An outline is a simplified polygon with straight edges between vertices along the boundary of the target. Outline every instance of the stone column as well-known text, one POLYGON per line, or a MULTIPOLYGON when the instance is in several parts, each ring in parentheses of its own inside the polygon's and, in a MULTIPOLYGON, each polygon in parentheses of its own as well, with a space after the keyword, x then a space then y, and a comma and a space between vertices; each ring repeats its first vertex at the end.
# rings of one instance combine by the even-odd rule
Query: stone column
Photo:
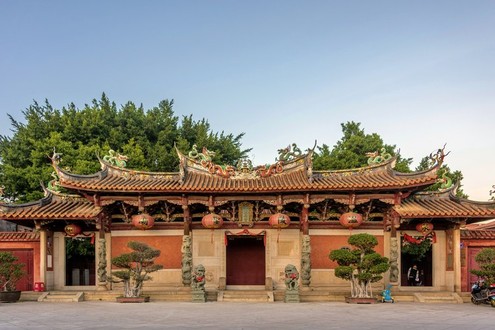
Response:
POLYGON ((41 282, 45 283, 45 287, 47 285, 46 280, 46 272, 47 266, 46 268, 47 252, 47 233, 45 229, 40 229, 40 273, 39 280, 35 282, 41 282))
POLYGON ((97 280, 98 278, 97 289, 99 291, 104 291, 108 290, 107 283, 107 264, 106 243, 106 239, 104 238, 99 238, 98 243, 98 261, 97 280))

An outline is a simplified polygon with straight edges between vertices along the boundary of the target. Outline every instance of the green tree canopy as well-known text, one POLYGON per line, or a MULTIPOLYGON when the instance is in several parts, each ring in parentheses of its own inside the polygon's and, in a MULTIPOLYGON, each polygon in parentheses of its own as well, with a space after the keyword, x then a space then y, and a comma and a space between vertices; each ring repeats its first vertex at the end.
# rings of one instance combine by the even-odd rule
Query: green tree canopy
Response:
POLYGON ((6 200, 22 202, 38 199, 42 196, 40 182, 47 182, 51 179, 52 169, 49 158, 56 148, 57 153, 61 153, 63 161, 61 166, 79 174, 89 174, 98 171, 100 166, 96 159, 96 154, 102 156, 112 149, 129 157, 126 167, 150 171, 177 171, 179 160, 174 149, 174 143, 184 152, 190 150, 193 144, 215 151, 214 161, 220 164, 234 165, 238 159, 245 156, 251 149, 241 149, 241 142, 244 132, 237 135, 223 132, 213 132, 207 119, 194 120, 191 115, 180 118, 173 113, 173 100, 163 100, 157 106, 147 110, 130 102, 118 107, 104 93, 101 98, 79 109, 72 103, 61 109, 54 109, 47 100, 43 105, 35 102, 22 112, 25 120, 21 123, 9 115, 12 127, 13 136, 0 136, 0 183, 6 200))
MULTIPOLYGON (((331 150, 328 145, 324 144, 318 147, 318 151, 315 155, 313 164, 315 170, 338 170, 362 167, 367 165, 368 158, 367 153, 379 151, 383 149, 391 155, 395 155, 396 146, 385 144, 382 139, 377 133, 367 134, 361 127, 361 123, 351 121, 346 123, 341 124, 343 135, 341 139, 337 142, 331 150)), ((402 158, 399 154, 395 169, 401 172, 410 172, 411 158, 402 158)))
POLYGON ((366 233, 362 233, 349 236, 348 243, 354 248, 350 249, 344 249, 332 250, 329 255, 330 260, 337 262, 339 266, 335 268, 335 276, 351 282, 351 293, 352 297, 367 298, 372 297, 371 283, 379 281, 383 278, 381 274, 387 271, 390 267, 388 258, 382 256, 373 250, 378 243, 377 239, 372 235, 366 233))
POLYGON ((476 270, 471 270, 471 273, 480 277, 484 279, 488 285, 495 283, 495 248, 483 248, 475 257, 475 261, 479 264, 480 269, 476 270))

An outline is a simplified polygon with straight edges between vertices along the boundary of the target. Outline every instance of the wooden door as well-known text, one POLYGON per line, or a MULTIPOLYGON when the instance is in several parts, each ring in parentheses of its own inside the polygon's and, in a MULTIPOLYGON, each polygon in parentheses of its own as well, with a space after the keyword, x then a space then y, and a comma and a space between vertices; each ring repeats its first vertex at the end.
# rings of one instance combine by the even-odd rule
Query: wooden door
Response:
POLYGON ((479 269, 479 266, 475 260, 475 256, 483 249, 481 248, 474 248, 470 247, 468 251, 468 288, 470 292, 472 284, 478 280, 478 276, 471 273, 470 271, 475 269, 479 269))
POLYGON ((22 291, 33 291, 34 271, 34 266, 33 249, 27 249, 25 250, 10 250, 14 256, 18 258, 18 263, 24 264, 23 270, 25 271, 24 275, 16 284, 16 289, 22 291))
POLYGON ((226 285, 265 285, 265 250, 263 236, 246 237, 242 236, 240 237, 230 236, 228 240, 227 251, 227 268, 226 285))

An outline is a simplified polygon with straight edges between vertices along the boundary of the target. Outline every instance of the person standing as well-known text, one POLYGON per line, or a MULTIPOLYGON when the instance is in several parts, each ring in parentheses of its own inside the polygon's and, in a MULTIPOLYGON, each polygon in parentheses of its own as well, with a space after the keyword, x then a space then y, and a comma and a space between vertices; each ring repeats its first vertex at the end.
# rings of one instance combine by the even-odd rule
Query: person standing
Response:
POLYGON ((418 269, 416 264, 413 265, 413 266, 408 269, 408 274, 407 272, 408 280, 408 285, 410 286, 414 286, 418 285, 419 281, 419 275, 420 273, 418 269))

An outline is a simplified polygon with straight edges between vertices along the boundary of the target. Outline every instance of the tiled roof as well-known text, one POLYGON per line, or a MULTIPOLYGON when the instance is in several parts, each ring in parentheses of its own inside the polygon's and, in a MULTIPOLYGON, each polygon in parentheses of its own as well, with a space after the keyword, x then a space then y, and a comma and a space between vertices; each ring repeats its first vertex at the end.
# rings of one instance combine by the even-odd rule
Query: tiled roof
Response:
POLYGON ((31 220, 44 219, 94 219, 100 212, 102 208, 94 206, 94 204, 84 199, 71 196, 59 196, 49 193, 46 197, 38 201, 24 204, 0 204, 0 218, 5 220, 14 219, 18 220, 23 219, 31 220))
POLYGON ((397 172, 392 169, 396 158, 381 164, 345 171, 312 171, 310 154, 285 163, 277 170, 266 176, 260 176, 258 172, 242 173, 233 171, 229 174, 220 175, 216 172, 203 168, 197 163, 185 157, 181 160, 182 167, 180 172, 172 173, 164 173, 136 171, 118 167, 101 160, 102 170, 94 175, 77 175, 61 170, 55 162, 54 166, 60 179, 61 186, 71 189, 90 191, 115 192, 159 192, 163 193, 172 192, 179 193, 208 192, 260 193, 296 190, 309 191, 329 191, 382 190, 401 189, 429 185, 435 183, 437 178, 437 166, 427 171, 406 174, 397 172))
POLYGON ((24 242, 28 241, 35 242, 40 240, 40 234, 37 232, 0 232, 0 241, 5 242, 9 241, 14 242, 24 241, 24 242))
POLYGON ((494 240, 495 238, 495 230, 461 230, 461 239, 471 239, 490 240, 494 240))
POLYGON ((495 202, 477 202, 455 197, 453 189, 443 193, 418 193, 402 201, 400 205, 395 206, 394 209, 399 213, 402 218, 458 218, 469 217, 473 219, 486 219, 495 218, 495 202))

